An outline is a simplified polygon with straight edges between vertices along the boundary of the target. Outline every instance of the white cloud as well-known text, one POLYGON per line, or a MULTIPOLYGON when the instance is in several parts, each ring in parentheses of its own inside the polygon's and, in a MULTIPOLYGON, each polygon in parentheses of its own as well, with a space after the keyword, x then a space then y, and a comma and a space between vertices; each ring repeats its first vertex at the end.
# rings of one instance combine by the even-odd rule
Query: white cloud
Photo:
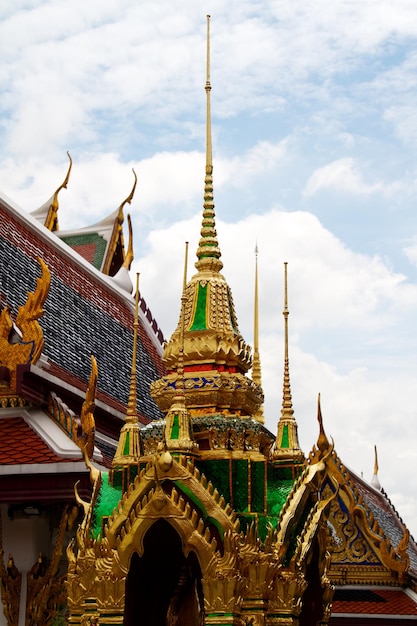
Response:
POLYGON ((348 157, 339 159, 315 170, 308 180, 304 192, 306 196, 311 196, 323 189, 335 189, 340 192, 345 192, 357 195, 366 195, 384 191, 385 188, 382 182, 377 182, 370 184, 365 183, 358 167, 353 158, 348 157))

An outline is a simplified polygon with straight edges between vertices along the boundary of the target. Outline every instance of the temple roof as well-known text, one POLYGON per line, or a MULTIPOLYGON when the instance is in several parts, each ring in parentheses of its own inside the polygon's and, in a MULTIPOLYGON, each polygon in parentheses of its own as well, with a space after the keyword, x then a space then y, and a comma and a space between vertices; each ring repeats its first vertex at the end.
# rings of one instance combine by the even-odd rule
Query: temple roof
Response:
POLYGON ((334 619, 340 617, 348 618, 358 616, 377 616, 399 620, 402 616, 417 616, 417 595, 409 590, 399 589, 392 589, 373 587, 357 588, 359 587, 341 587, 336 589, 332 605, 332 618, 330 621, 330 625, 334 623, 334 619))
MULTIPOLYGON (((40 322, 45 340, 42 363, 38 364, 37 375, 46 379, 50 377, 56 382, 65 380, 67 385, 82 391, 89 377, 91 353, 95 355, 99 367, 98 398, 103 404, 111 406, 114 411, 123 413, 127 404, 131 358, 134 303, 133 298, 123 290, 109 277, 105 277, 82 259, 51 233, 8 201, 0 199, 1 304, 9 306, 14 313, 26 299, 28 291, 33 288, 40 273, 37 257, 43 258, 51 273, 50 290, 44 307, 45 313, 40 322)), ((159 410, 148 394, 149 384, 164 372, 161 357, 163 336, 143 298, 140 302, 138 356, 138 410, 144 422, 161 417, 159 410)))

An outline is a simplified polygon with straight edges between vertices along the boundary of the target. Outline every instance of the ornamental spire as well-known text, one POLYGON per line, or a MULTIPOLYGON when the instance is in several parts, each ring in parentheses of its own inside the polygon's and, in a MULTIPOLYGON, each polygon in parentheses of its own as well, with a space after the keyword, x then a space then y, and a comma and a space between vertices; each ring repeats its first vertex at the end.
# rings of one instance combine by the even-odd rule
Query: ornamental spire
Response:
MULTIPOLYGON (((259 350, 259 326, 258 303, 258 246, 256 243, 255 250, 255 282, 254 305, 254 349, 252 371, 252 380, 260 387, 262 387, 261 370, 261 366, 259 350)), ((260 423, 264 424, 264 419, 263 406, 261 405, 254 416, 260 423)))
POLYGON ((117 449, 113 461, 113 467, 117 467, 129 465, 137 463, 139 458, 143 453, 143 447, 140 430, 137 417, 137 374, 136 370, 137 348, 137 340, 139 324, 138 317, 139 289, 139 273, 136 276, 136 285, 135 308, 132 358, 129 394, 125 423, 121 430, 117 449))
POLYGON ((186 399, 184 393, 184 310, 187 299, 185 294, 188 252, 188 242, 186 242, 185 250, 184 271, 184 279, 183 290, 181 300, 181 312, 180 351, 178 357, 176 392, 173 398, 172 404, 166 416, 165 435, 165 444, 167 449, 172 452, 178 452, 189 453, 196 449, 196 445, 192 439, 192 430, 190 414, 186 406, 186 399))
POLYGON ((284 307, 283 311, 284 323, 284 368, 283 395, 281 415, 278 425, 278 431, 272 458, 279 461, 289 461, 304 462, 304 455, 300 448, 298 440, 298 431, 293 409, 290 382, 289 367, 288 344, 288 320, 289 312, 288 308, 287 261, 284 264, 284 307))
POLYGON ((222 269, 223 265, 222 261, 220 260, 221 254, 218 244, 215 223, 215 218, 213 188, 212 138, 211 131, 211 103, 210 96, 211 92, 210 73, 210 16, 207 14, 207 49, 206 72, 206 83, 205 87, 206 93, 206 159, 205 174, 204 197, 202 227, 200 232, 201 236, 197 253, 198 261, 194 264, 198 270, 208 269, 218 272, 222 269))

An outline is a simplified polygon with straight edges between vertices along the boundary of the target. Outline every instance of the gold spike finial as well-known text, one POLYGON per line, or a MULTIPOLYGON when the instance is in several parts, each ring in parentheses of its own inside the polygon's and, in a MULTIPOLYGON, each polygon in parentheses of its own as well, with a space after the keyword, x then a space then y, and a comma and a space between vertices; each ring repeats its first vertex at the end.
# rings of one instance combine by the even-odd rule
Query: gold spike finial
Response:
POLYGON ((293 461, 300 462, 304 461, 304 455, 299 445, 297 424, 294 416, 294 412, 292 404, 289 369, 288 342, 288 320, 289 312, 288 308, 287 261, 284 264, 284 306, 283 310, 284 324, 284 366, 283 395, 281 415, 278 425, 278 429, 273 456, 274 460, 293 461))
POLYGON ((210 16, 207 14, 207 51, 206 74, 206 82, 205 86, 206 94, 206 157, 203 214, 201 233, 197 255, 198 260, 195 265, 198 270, 208 269, 218 272, 222 269, 223 265, 222 261, 220 260, 221 254, 218 244, 215 223, 215 218, 213 188, 212 136, 211 129, 211 104, 210 95, 211 91, 210 72, 210 16))
POLYGON ((187 278, 188 258, 188 252, 189 242, 185 242, 185 256, 184 265, 183 284, 183 294, 185 291, 187 282, 187 278))
POLYGON ((130 465, 137 462, 140 457, 143 453, 143 445, 139 426, 137 418, 137 385, 136 376, 137 343, 139 323, 139 273, 136 273, 136 280, 135 309, 131 373, 130 382, 128 403, 126 412, 125 423, 121 430, 117 449, 113 461, 113 467, 130 465))
POLYGON ((282 415, 284 416, 292 417, 294 413, 292 405, 292 400, 290 384, 289 367, 288 333, 288 318, 289 314, 288 305, 288 292, 287 269, 288 263, 284 262, 284 307, 283 311, 284 323, 284 377, 283 392, 282 415))
POLYGON ((188 241, 185 245, 184 276, 184 281, 181 299, 180 336, 180 348, 178 356, 177 367, 176 392, 172 400, 172 404, 166 415, 165 422, 164 440, 166 450, 188 453, 198 449, 192 438, 192 427, 190 414, 186 406, 186 401, 184 393, 184 342, 185 320, 185 306, 187 301, 187 297, 185 292, 186 282, 186 269, 188 253, 188 241))
POLYGON ((206 66, 206 83, 205 87, 207 104, 206 102, 206 173, 212 173, 212 146, 211 123, 211 105, 210 94, 211 90, 210 73, 210 15, 207 15, 207 43, 206 66))
POLYGON ((135 423, 137 422, 137 411, 136 407, 137 401, 137 384, 136 380, 137 374, 136 370, 137 348, 137 340, 139 323, 138 320, 139 287, 139 272, 136 276, 135 311, 134 318, 134 329, 133 340, 132 359, 131 372, 130 387, 126 418, 126 422, 135 423))
MULTIPOLYGON (((252 371, 252 378, 255 383, 261 387, 262 387, 261 371, 261 366, 259 350, 259 323, 258 300, 258 246, 256 242, 255 249, 255 282, 254 305, 254 349, 252 371)), ((264 423, 263 405, 261 405, 254 416, 260 423, 264 423)))
POLYGON ((59 210, 58 195, 60 190, 67 187, 69 180, 70 174, 72 167, 72 159, 69 152, 67 150, 67 154, 69 159, 69 165, 66 176, 62 184, 58 187, 54 193, 47 215, 44 226, 52 232, 59 230, 58 223, 58 208, 59 210))

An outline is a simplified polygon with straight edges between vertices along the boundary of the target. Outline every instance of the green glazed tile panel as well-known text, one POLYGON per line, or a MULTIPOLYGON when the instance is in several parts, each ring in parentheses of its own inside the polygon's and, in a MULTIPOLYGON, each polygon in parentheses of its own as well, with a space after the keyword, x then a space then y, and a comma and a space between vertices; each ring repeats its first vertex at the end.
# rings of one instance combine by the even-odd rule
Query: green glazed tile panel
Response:
POLYGON ((202 330, 207 330, 206 308, 207 300, 208 284, 202 286, 199 282, 198 287, 197 302, 193 320, 192 324, 190 328, 191 331, 202 330))
POLYGON ((109 476, 108 473, 102 473, 102 484, 100 490, 94 509, 92 525, 94 537, 97 538, 98 534, 101 533, 102 527, 102 520, 103 516, 110 516, 122 497, 122 492, 121 488, 117 488, 110 486, 108 480, 109 476))
POLYGON ((83 234, 65 237, 61 238, 66 244, 72 248, 94 245, 95 247, 94 257, 92 262, 93 266, 100 270, 102 265, 107 245, 107 241, 102 236, 97 233, 90 233, 88 234, 83 234))

